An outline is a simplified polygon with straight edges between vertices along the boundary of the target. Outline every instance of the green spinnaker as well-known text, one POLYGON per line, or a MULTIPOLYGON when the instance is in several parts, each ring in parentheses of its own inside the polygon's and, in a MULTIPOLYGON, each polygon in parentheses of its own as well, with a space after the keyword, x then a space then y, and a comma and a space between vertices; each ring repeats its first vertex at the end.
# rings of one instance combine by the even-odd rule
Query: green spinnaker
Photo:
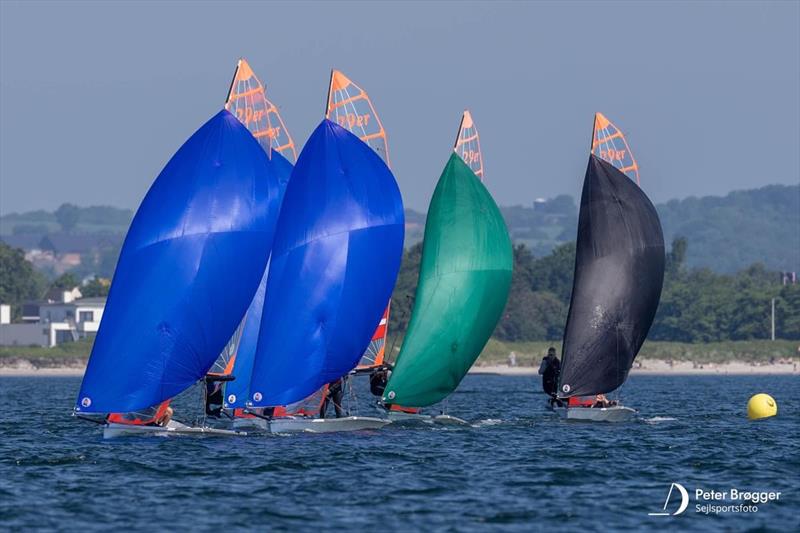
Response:
POLYGON ((428 210, 419 278, 413 311, 404 341, 383 397, 384 403, 412 407, 423 407, 439 402, 455 390, 484 347, 499 321, 508 297, 512 275, 513 259, 511 242, 502 214, 487 189, 458 155, 454 153, 450 158, 438 182, 428 210))

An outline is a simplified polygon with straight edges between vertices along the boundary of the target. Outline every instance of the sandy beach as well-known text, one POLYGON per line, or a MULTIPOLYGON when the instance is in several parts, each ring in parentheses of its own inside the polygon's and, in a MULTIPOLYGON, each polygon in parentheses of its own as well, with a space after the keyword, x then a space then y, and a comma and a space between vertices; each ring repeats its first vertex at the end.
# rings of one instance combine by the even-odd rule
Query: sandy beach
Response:
MULTIPOLYGON (((722 363, 696 363, 689 361, 670 361, 653 359, 645 359, 636 362, 630 374, 649 375, 772 375, 776 374, 785 375, 800 375, 800 371, 797 362, 780 362, 772 364, 752 364, 747 362, 737 361, 722 363)), ((476 373, 506 375, 537 375, 538 368, 531 367, 499 365, 483 366, 476 365, 471 368, 470 373, 476 373)))
MULTIPOLYGON (((635 375, 794 375, 800 375, 800 369, 797 362, 779 362, 771 364, 754 364, 738 361, 723 363, 695 363, 688 361, 670 361, 651 359, 645 359, 637 362, 631 372, 635 375)), ((75 365, 38 367, 23 358, 12 361, 0 362, 0 376, 49 377, 81 377, 85 370, 85 365, 75 365)), ((525 366, 491 365, 475 365, 469 371, 474 374, 490 374, 516 376, 536 376, 538 368, 525 366)))

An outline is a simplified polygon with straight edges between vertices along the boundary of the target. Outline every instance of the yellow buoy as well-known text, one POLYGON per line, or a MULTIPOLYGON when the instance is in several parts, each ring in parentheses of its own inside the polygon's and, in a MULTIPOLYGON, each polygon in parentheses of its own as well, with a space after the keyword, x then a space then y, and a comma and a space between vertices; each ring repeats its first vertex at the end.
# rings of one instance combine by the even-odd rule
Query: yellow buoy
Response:
POLYGON ((760 393, 751 397, 747 405, 747 412, 749 420, 753 420, 771 417, 777 415, 777 404, 773 398, 768 394, 760 393))

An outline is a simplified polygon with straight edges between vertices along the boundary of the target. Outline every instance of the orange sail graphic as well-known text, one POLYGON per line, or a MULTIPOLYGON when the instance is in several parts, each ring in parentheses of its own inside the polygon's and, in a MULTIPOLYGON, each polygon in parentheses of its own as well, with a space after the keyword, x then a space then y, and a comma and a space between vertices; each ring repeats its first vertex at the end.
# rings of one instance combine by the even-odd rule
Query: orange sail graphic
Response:
POLYGON ((596 113, 594 123, 591 153, 613 165, 640 185, 638 165, 622 132, 601 113, 596 113))
POLYGON ((326 112, 326 118, 349 130, 375 150, 388 166, 390 165, 387 136, 382 124, 369 97, 366 92, 339 71, 333 70, 331 74, 326 112))
POLYGON ((483 160, 481 151, 479 134, 468 109, 463 114, 455 144, 454 150, 470 168, 481 181, 483 181, 484 172, 483 167, 483 160))
POLYGON ((266 98, 264 86, 252 70, 246 60, 243 58, 238 61, 225 106, 225 108, 237 117, 251 132, 269 155, 273 149, 294 164, 297 157, 295 144, 284 123, 275 105, 266 98))
MULTIPOLYGON (((390 166, 387 135, 378 115, 367 93, 341 72, 337 70, 332 70, 329 88, 325 117, 353 133, 375 150, 388 166, 390 166)), ((368 347, 356 369, 363 370, 383 365, 384 360, 390 307, 389 303, 368 347)))

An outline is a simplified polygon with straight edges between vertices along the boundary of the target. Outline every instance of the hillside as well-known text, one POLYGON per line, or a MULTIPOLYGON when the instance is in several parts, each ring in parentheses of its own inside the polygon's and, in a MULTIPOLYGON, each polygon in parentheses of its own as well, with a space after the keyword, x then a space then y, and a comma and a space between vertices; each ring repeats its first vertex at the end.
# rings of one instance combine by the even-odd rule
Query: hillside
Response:
MULTIPOLYGON (((706 267, 718 272, 733 273, 759 261, 770 270, 800 272, 800 186, 770 185, 758 189, 732 192, 725 196, 690 197, 657 205, 668 245, 676 236, 684 237, 691 243, 686 260, 687 267, 706 267)), ((73 236, 71 240, 94 248, 93 261, 83 263, 81 274, 89 274, 92 268, 103 269, 98 274, 109 277, 113 270, 114 259, 133 214, 132 210, 103 206, 79 208, 66 203, 53 213, 41 210, 19 214, 13 213, 0 217, 0 238, 12 246, 28 250, 39 247, 46 236, 49 241, 67 242, 65 233, 73 236)), ((575 199, 567 195, 561 195, 552 199, 538 200, 531 206, 506 206, 501 208, 515 244, 525 244, 538 258, 547 255, 557 246, 575 239, 578 209, 575 199)), ((424 234, 425 214, 407 208, 406 213, 406 248, 422 240, 424 234)), ((84 250, 61 250, 76 252, 84 250)))
MULTIPOLYGON (((763 263, 768 269, 780 271, 800 271, 800 186, 771 185, 758 189, 732 192, 725 196, 690 197, 682 200, 673 200, 656 206, 661 219, 667 245, 676 237, 685 237, 691 244, 686 259, 686 265, 691 268, 706 267, 717 272, 732 273, 758 262, 763 263)), ((556 246, 576 239, 578 206, 571 196, 563 195, 550 200, 537 202, 533 207, 521 206, 507 206, 501 208, 515 244, 525 244, 538 257, 546 255, 556 246)), ((422 239, 424 227, 424 215, 407 209, 407 219, 416 222, 408 232, 406 242, 408 246, 422 239)))

